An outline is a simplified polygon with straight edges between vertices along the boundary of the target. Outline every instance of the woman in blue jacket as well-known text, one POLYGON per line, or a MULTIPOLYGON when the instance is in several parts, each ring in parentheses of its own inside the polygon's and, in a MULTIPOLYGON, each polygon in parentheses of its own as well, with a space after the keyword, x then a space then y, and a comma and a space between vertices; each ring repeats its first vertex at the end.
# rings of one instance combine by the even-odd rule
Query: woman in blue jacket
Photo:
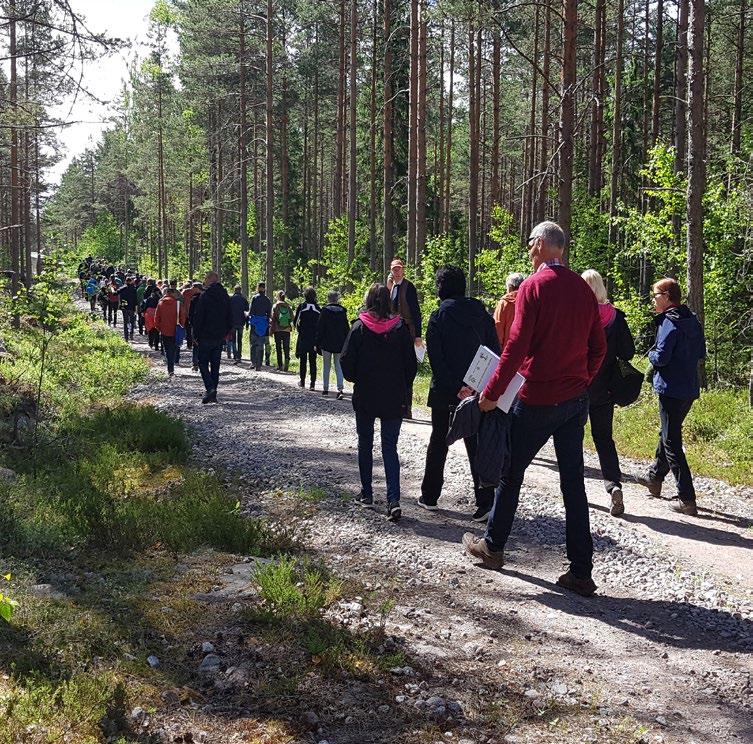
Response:
POLYGON ((653 367, 653 386, 659 397, 661 432, 654 463, 649 470, 646 484, 652 496, 657 497, 661 494, 663 480, 671 470, 677 485, 678 498, 673 501, 670 507, 676 513, 697 516, 696 499, 692 477, 683 448, 682 437, 682 425, 693 403, 700 395, 698 364, 706 355, 705 339, 701 324, 687 306, 682 304, 679 284, 673 279, 662 279, 653 286, 653 300, 657 315, 655 321, 657 327, 656 342, 647 355, 653 367))

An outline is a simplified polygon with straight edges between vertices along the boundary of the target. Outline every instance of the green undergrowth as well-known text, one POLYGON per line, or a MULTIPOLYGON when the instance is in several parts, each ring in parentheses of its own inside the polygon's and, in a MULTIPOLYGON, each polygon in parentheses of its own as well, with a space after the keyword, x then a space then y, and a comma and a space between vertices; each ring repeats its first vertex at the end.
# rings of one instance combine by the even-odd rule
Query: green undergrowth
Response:
MULTIPOLYGON (((691 469, 695 474, 717 478, 734 485, 753 485, 753 413, 747 404, 745 391, 711 389, 702 392, 701 398, 694 403, 683 427, 685 449, 691 469)), ((633 459, 653 460, 660 426, 657 396, 646 385, 639 401, 629 407, 615 409, 614 436, 619 453, 633 459)), ((585 440, 591 445, 589 434, 585 440)))

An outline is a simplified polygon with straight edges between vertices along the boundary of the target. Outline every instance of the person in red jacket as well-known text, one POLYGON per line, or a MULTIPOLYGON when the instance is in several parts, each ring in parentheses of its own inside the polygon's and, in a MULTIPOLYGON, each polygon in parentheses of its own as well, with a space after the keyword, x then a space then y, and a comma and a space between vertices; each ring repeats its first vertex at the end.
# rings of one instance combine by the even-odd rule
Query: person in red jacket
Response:
POLYGON ((169 377, 173 377, 176 354, 176 329, 179 318, 179 304, 176 298, 176 293, 168 290, 157 305, 155 317, 155 327, 160 334, 169 377))
POLYGON ((467 532, 462 538, 466 551, 489 567, 499 569, 503 564, 503 551, 511 530, 526 469, 549 438, 553 437, 566 515, 566 543, 570 569, 558 579, 557 584, 585 596, 591 596, 597 588, 591 577, 593 548, 584 480, 583 441, 589 406, 587 388, 597 373, 606 352, 606 342, 595 296, 584 280, 564 265, 565 233, 555 222, 542 222, 533 229, 529 241, 532 275, 522 283, 516 299, 516 312, 509 338, 496 369, 479 399, 481 411, 492 411, 518 370, 526 381, 512 407, 510 464, 497 489, 485 536, 478 538, 467 532))

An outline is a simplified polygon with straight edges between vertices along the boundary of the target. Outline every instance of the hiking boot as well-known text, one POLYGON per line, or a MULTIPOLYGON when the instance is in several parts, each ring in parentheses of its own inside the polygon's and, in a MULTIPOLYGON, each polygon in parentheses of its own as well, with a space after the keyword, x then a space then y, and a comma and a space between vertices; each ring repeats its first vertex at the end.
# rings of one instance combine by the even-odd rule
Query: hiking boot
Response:
POLYGON ((396 522, 400 520, 402 514, 400 504, 400 503, 396 501, 394 502, 389 502, 387 506, 387 512, 386 516, 389 521, 396 522))
POLYGON ((678 498, 671 501, 669 507, 673 512, 690 516, 697 516, 698 514, 696 503, 695 501, 684 501, 678 498))
POLYGON ((374 508, 374 504, 373 495, 367 495, 361 492, 357 500, 360 505, 365 508, 374 508))
POLYGON ((283 367, 279 365, 277 365, 276 370, 279 371, 283 371, 283 367))
POLYGON ((597 588, 595 584, 591 578, 584 579, 574 576, 571 571, 568 571, 559 577, 556 583, 560 587, 565 588, 585 597, 589 597, 593 595, 597 588))
POLYGON ((305 382, 302 380, 301 379, 298 383, 298 385, 300 388, 304 388, 305 386, 305 382))
POLYGON ((611 502, 610 514, 615 517, 623 516, 625 510, 624 505, 623 493, 621 488, 617 487, 610 492, 611 502))
POLYGON ((207 404, 212 402, 216 403, 217 400, 216 395, 216 389, 213 389, 206 392, 202 399, 202 404, 207 404))
POLYGON ((344 399, 344 395, 343 391, 338 391, 336 398, 338 400, 342 400, 344 399))
POLYGON ((475 511, 471 518, 475 522, 485 522, 487 521, 492 508, 490 504, 489 506, 479 506, 475 511))
POLYGON ((321 395, 327 397, 329 393, 328 394, 328 390, 323 390, 321 395))
POLYGON ((417 498, 417 504, 422 508, 428 511, 437 511, 438 507, 436 503, 433 504, 426 501, 424 496, 422 495, 417 498))
POLYGON ((194 365, 193 364, 192 369, 193 372, 197 372, 199 368, 198 369, 198 365, 194 365))
POLYGON ((462 544, 469 556, 481 560, 486 567, 491 569, 498 570, 504 566, 503 551, 491 551, 485 538, 483 537, 477 537, 472 533, 468 532, 463 535, 462 544))
POLYGON ((309 387, 310 390, 315 390, 315 382, 313 381, 311 381, 309 387))
POLYGON ((646 475, 638 478, 638 483, 643 486, 648 490, 651 497, 658 498, 661 496, 662 486, 662 481, 653 479, 648 472, 646 475))

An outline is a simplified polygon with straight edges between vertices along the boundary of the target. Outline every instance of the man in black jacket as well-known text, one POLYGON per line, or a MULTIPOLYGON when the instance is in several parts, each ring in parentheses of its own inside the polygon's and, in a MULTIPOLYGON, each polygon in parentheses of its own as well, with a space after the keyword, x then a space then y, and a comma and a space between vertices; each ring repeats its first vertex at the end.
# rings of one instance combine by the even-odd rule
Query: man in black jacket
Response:
MULTIPOLYGON (((436 510, 443 484, 444 469, 448 450, 446 439, 452 414, 459 403, 458 394, 464 386, 463 379, 480 345, 486 346, 499 355, 499 344, 493 318, 479 300, 465 297, 466 279, 462 269, 454 266, 444 266, 436 272, 435 282, 441 306, 430 316, 426 334, 427 350, 432 370, 428 404, 431 409, 432 430, 426 457, 425 471, 418 504, 428 510, 436 510)), ((494 499, 494 487, 481 488, 475 471, 476 437, 464 438, 474 484, 476 508, 472 518, 476 521, 486 521, 494 499)))
POLYGON ((232 324, 229 296, 219 281, 217 272, 209 272, 204 279, 205 291, 191 302, 197 304, 193 314, 192 324, 194 340, 198 345, 198 359, 199 367, 206 390, 202 403, 216 402, 219 373, 223 344, 232 324))
POLYGON ((126 278, 126 284, 116 291, 120 297, 120 306, 123 317, 123 325, 124 337, 126 341, 133 340, 136 308, 137 304, 137 292, 133 277, 130 276, 126 278))
POLYGON ((251 353, 251 361, 256 370, 261 370, 262 360, 270 367, 270 361, 271 347, 269 338, 272 309, 272 302, 266 294, 266 282, 260 282, 257 286, 257 293, 251 299, 249 314, 251 353))
POLYGON ((316 350, 322 354, 323 360, 323 388, 322 395, 327 396, 329 387, 331 364, 334 359, 337 385, 337 399, 342 401, 344 385, 340 359, 342 349, 350 328, 345 307, 339 304, 339 295, 335 290, 328 293, 328 304, 322 308, 317 327, 315 344, 316 350))
POLYGON ((232 328, 233 334, 228 345, 228 358, 232 355, 234 359, 234 363, 238 364, 242 357, 242 346, 243 336, 249 304, 242 292, 242 286, 235 286, 234 293, 230 298, 230 302, 232 321, 232 328))

